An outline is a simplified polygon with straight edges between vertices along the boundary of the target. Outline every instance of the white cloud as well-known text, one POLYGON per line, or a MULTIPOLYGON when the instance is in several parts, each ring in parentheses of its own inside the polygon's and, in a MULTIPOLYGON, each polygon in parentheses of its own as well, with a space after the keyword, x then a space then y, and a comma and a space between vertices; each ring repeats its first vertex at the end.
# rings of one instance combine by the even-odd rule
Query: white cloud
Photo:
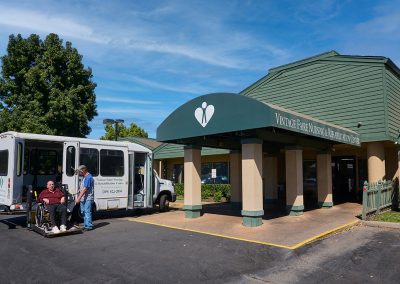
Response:
POLYGON ((45 13, 27 10, 10 8, 9 7, 0 5, 0 25, 5 25, 36 32, 51 33, 56 33, 66 37, 74 38, 102 44, 106 44, 111 40, 108 37, 99 35, 89 26, 78 23, 71 19, 66 18, 61 15, 56 17, 45 13))
POLYGON ((383 35, 387 36, 387 35, 395 37, 400 38, 400 11, 392 12, 388 14, 377 17, 371 20, 357 25, 357 31, 371 35, 371 33, 376 33, 379 37, 379 35, 383 35))
MULTIPOLYGON (((146 13, 145 17, 134 17, 128 22, 116 21, 108 23, 101 19, 99 15, 91 15, 87 17, 81 17, 86 14, 75 13, 76 19, 69 15, 58 12, 56 17, 54 13, 49 12, 43 7, 37 7, 37 11, 33 9, 11 7, 4 5, 0 5, 0 25, 15 27, 38 33, 56 33, 64 37, 81 40, 104 45, 108 48, 108 52, 118 50, 134 50, 150 53, 157 53, 182 57, 215 66, 231 69, 250 70, 259 69, 258 65, 248 60, 249 56, 243 55, 258 52, 263 53, 267 56, 287 57, 288 51, 270 43, 264 42, 244 32, 233 30, 225 23, 221 21, 213 22, 212 31, 207 23, 197 23, 195 19, 185 18, 185 28, 170 22, 164 24, 157 18, 161 13, 167 21, 175 16, 176 7, 172 6, 158 7, 146 13), (84 24, 84 21, 94 23, 91 25, 84 24), (197 37, 191 36, 194 31, 197 37)), ((206 15, 199 13, 205 18, 205 22, 209 20, 206 15)), ((145 13, 132 11, 133 15, 145 13)), ((92 50, 98 48, 92 46, 92 50)))
POLYGON ((176 92, 183 93, 197 94, 201 94, 205 93, 207 89, 199 86, 197 85, 186 85, 184 86, 170 85, 157 82, 141 78, 141 77, 130 75, 121 76, 121 77, 125 77, 125 79, 129 80, 136 83, 149 87, 157 89, 176 92))

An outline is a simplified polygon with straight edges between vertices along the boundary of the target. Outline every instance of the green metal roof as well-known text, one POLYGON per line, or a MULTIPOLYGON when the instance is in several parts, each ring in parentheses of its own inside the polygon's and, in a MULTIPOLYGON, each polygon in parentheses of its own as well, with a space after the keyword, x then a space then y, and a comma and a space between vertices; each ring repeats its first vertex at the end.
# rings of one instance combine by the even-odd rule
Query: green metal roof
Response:
MULTIPOLYGON (((267 128, 273 130, 269 135, 276 138, 274 142, 286 144, 279 135, 274 135, 274 129, 279 129, 284 131, 290 136, 300 135, 359 146, 359 135, 355 132, 345 128, 329 123, 274 105, 266 103, 241 95, 229 93, 217 93, 198 97, 186 103, 177 109, 165 119, 157 129, 157 140, 165 142, 171 142, 179 144, 195 144, 207 146, 218 146, 225 148, 233 149, 237 148, 237 140, 244 139, 242 131, 261 129, 267 128), (227 140, 235 140, 231 148, 223 142, 227 140)), ((261 138, 253 131, 250 135, 254 137, 261 138)))
MULTIPOLYGON (((154 151, 154 158, 157 159, 181 158, 184 157, 184 145, 175 144, 171 143, 164 143, 163 145, 158 148, 154 151)), ((201 151, 201 155, 203 156, 214 155, 225 154, 229 154, 230 151, 225 149, 219 149, 207 147, 203 147, 201 151)))
POLYGON ((360 134, 362 142, 395 140, 399 132, 400 124, 398 117, 398 110, 400 106, 400 70, 389 58, 382 56, 341 55, 333 50, 322 54, 270 69, 268 74, 239 93, 260 101, 277 105, 350 129, 360 134), (359 127, 361 121, 362 127, 359 127))
POLYGON ((133 136, 120 138, 118 139, 122 141, 127 141, 131 142, 136 143, 145 147, 151 150, 153 150, 163 145, 163 143, 156 140, 155 139, 147 138, 133 136))

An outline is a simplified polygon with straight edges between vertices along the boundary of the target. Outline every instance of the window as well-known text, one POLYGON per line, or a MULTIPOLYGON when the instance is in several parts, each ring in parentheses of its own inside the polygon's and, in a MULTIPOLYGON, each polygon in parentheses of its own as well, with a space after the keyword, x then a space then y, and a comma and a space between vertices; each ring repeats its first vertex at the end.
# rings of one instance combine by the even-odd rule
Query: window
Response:
POLYGON ((229 167, 227 162, 217 162, 213 163, 205 163, 201 165, 201 183, 206 184, 227 184, 230 182, 229 177, 229 167), (216 178, 212 178, 212 172, 213 168, 216 172, 216 178))
POLYGON ((80 155, 79 160, 81 165, 85 165, 90 173, 94 176, 98 176, 99 170, 99 152, 97 149, 89 148, 80 148, 80 155))
POLYGON ((8 150, 1 150, 0 153, 0 176, 7 176, 8 172, 8 159, 9 155, 8 150))
POLYGON ((182 164, 175 164, 174 166, 173 175, 173 179, 174 183, 183 183, 184 181, 184 177, 183 173, 184 165, 182 164))
POLYGON ((25 175, 29 174, 28 173, 29 165, 29 151, 25 146, 24 156, 23 173, 25 175))
POLYGON ((124 156, 123 151, 117 150, 110 150, 102 149, 100 152, 100 172, 102 176, 123 176, 124 174, 124 156))
POLYGON ((54 150, 41 150, 35 149, 31 151, 30 166, 30 173, 36 175, 52 175, 56 174, 57 166, 57 152, 54 150))
POLYGON ((75 172, 76 158, 76 150, 74 146, 68 146, 66 152, 66 172, 67 176, 73 176, 75 172))
POLYGON ((316 197, 317 195, 317 190, 316 161, 314 160, 304 160, 303 163, 303 191, 305 196, 311 195, 312 196, 316 197))
POLYGON ((22 171, 23 153, 23 147, 21 142, 18 142, 17 145, 17 157, 16 174, 17 176, 21 176, 22 171))

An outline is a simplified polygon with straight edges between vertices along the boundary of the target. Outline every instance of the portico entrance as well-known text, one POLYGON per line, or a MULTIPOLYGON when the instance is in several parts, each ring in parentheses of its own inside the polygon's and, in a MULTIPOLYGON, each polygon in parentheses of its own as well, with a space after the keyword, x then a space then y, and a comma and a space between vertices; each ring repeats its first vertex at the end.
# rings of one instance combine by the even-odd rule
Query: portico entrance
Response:
POLYGON ((317 173, 318 205, 323 208, 331 208, 333 204, 332 199, 331 152, 332 145, 342 143, 359 146, 360 142, 358 134, 353 131, 274 105, 265 103, 237 94, 218 93, 198 97, 186 103, 173 112, 157 129, 157 141, 185 144, 185 185, 184 189, 185 201, 184 207, 187 218, 197 218, 201 216, 201 181, 200 176, 201 160, 200 151, 202 147, 210 147, 228 149, 232 150, 232 168, 242 177, 231 179, 232 194, 235 198, 235 202, 241 203, 243 224, 252 227, 261 225, 264 212, 264 204, 276 200, 277 196, 277 181, 276 156, 283 154, 285 161, 286 208, 289 215, 302 215, 304 210, 303 173, 303 153, 312 151, 316 155, 317 173))

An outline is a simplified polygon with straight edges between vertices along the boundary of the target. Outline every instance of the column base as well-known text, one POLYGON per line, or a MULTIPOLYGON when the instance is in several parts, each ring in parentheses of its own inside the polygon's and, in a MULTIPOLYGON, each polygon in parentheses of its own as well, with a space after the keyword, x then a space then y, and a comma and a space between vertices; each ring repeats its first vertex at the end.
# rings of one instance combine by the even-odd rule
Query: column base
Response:
POLYGON ((303 215, 304 207, 304 205, 296 205, 298 206, 292 205, 287 205, 286 208, 286 210, 289 216, 299 216, 303 215))
POLYGON ((331 208, 333 207, 333 202, 319 202, 318 204, 320 208, 328 208, 326 209, 331 208))
POLYGON ((185 212, 185 218, 193 219, 196 218, 200 217, 202 214, 201 209, 202 211, 202 205, 184 205, 183 209, 185 212))
POLYGON ((255 227, 259 226, 263 224, 262 219, 262 218, 264 214, 264 210, 254 211, 252 211, 242 210, 241 213, 243 217, 243 222, 242 224, 247 227, 255 227))

